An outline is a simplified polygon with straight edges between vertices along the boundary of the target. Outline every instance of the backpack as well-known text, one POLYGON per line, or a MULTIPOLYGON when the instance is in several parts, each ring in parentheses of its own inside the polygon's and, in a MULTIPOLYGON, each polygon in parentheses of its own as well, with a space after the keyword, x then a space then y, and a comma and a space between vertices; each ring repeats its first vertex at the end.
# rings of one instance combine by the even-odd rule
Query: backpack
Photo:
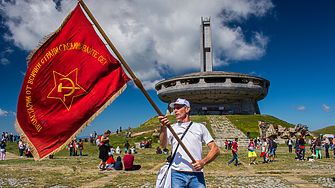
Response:
POLYGON ((275 142, 273 142, 273 147, 276 148, 277 148, 277 143, 275 142))
POLYGON ((96 140, 96 146, 99 147, 103 145, 105 143, 101 142, 101 137, 103 136, 99 136, 96 140))

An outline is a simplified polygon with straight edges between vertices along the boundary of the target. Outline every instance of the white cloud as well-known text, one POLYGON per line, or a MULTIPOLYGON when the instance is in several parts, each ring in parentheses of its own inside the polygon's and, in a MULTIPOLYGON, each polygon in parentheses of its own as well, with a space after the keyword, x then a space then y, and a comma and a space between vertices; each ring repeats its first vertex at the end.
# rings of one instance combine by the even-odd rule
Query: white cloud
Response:
POLYGON ((12 49, 7 47, 8 48, 4 48, 6 49, 0 53, 0 64, 5 65, 11 64, 10 63, 10 62, 6 57, 5 59, 6 55, 7 55, 11 54, 13 51, 12 49))
POLYGON ((4 58, 1 58, 0 60, 0 64, 5 65, 9 64, 10 63, 8 59, 4 58))
MULTIPOLYGON (((247 40, 241 27, 229 27, 228 24, 232 22, 246 22, 251 16, 258 18, 264 17, 274 6, 270 0, 214 0, 209 2, 200 0, 194 1, 182 1, 178 0, 164 1, 147 0, 139 1, 118 1, 86 0, 85 2, 108 36, 137 76, 144 82, 151 83, 149 88, 153 88, 154 81, 163 79, 163 75, 171 75, 200 70, 199 40, 199 28, 201 16, 207 17, 211 16, 214 57, 214 67, 229 65, 230 61, 249 60, 258 59, 266 54, 266 48, 270 39, 262 33, 254 31, 251 39, 247 40)), ((69 0, 64 0, 56 7, 54 1, 50 0, 41 1, 33 0, 29 1, 16 1, 16 4, 4 3, 0 12, 5 19, 4 23, 11 33, 4 36, 6 40, 13 41, 15 45, 25 50, 30 51, 35 48, 41 38, 57 29, 67 15, 76 5, 75 1, 69 0)))
POLYGON ((9 115, 16 116, 16 112, 14 112, 10 111, 9 113, 11 114, 9 115))
POLYGON ((296 110, 301 111, 305 111, 308 109, 304 106, 301 106, 301 105, 297 107, 296 108, 293 104, 292 107, 296 110))
POLYGON ((323 104, 322 109, 326 112, 331 112, 330 109, 332 107, 326 106, 328 105, 323 104))
POLYGON ((7 116, 8 115, 8 111, 7 111, 0 109, 0 116, 7 116))

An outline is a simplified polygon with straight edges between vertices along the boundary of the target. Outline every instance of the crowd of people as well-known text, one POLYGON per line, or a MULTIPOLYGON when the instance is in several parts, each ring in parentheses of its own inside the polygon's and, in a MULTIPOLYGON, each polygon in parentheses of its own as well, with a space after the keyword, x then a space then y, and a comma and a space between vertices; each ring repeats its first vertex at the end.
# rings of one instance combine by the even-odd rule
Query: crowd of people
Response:
MULTIPOLYGON (((334 147, 335 143, 335 139, 330 137, 323 136, 323 137, 319 136, 318 138, 315 137, 311 139, 310 148, 310 152, 311 152, 310 156, 306 158, 306 140, 303 136, 298 137, 293 135, 293 139, 289 138, 286 142, 288 146, 288 152, 290 153, 294 152, 292 151, 293 147, 296 155, 295 159, 299 161, 304 161, 306 160, 313 161, 315 156, 316 159, 322 159, 321 150, 324 149, 325 153, 325 158, 330 158, 329 149, 333 150, 334 156, 335 158, 335 149, 334 147)), ((256 164, 257 155, 254 149, 261 149, 260 153, 260 157, 263 158, 263 163, 274 162, 276 157, 277 143, 273 137, 267 137, 269 138, 255 139, 251 139, 247 146, 248 153, 249 165, 256 164)), ((225 140, 225 150, 232 150, 233 158, 226 164, 228 165, 235 161, 235 165, 238 166, 238 157, 239 153, 238 148, 238 138, 235 138, 235 141, 225 140)))
POLYGON ((113 155, 115 153, 119 153, 121 152, 119 146, 117 146, 116 151, 109 143, 109 136, 112 132, 110 130, 106 130, 102 136, 100 138, 101 142, 101 146, 99 146, 99 157, 101 160, 100 164, 97 166, 101 171, 106 170, 112 170, 113 168, 116 170, 122 170, 124 165, 124 170, 139 170, 141 167, 141 165, 135 165, 133 164, 134 160, 134 155, 130 155, 132 154, 136 154, 135 148, 134 147, 130 148, 130 144, 126 140, 125 147, 125 154, 123 157, 123 165, 120 156, 118 156, 116 161, 114 160, 113 155))
POLYGON ((72 140, 69 144, 66 149, 70 151, 70 156, 77 156, 78 154, 78 150, 79 152, 79 156, 82 156, 83 155, 82 152, 84 148, 83 139, 81 139, 77 140, 76 138, 72 140))
POLYGON ((6 152, 7 142, 16 142, 18 147, 20 158, 24 157, 24 155, 27 157, 33 157, 31 153, 27 143, 24 142, 24 138, 23 138, 19 135, 13 135, 11 132, 10 134, 7 132, 3 132, 1 137, 0 150, 0 160, 5 160, 6 152))

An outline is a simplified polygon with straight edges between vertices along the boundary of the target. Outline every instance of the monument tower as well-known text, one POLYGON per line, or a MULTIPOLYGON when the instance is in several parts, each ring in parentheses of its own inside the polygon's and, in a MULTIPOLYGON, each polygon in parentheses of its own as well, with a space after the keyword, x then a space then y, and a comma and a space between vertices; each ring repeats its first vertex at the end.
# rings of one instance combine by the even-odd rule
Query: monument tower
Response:
POLYGON ((208 18, 203 19, 203 17, 201 17, 200 34, 200 58, 201 72, 212 71, 213 60, 212 49, 212 44, 211 25, 210 20, 211 16, 208 20, 208 18))
MULTIPOLYGON (((213 58, 211 26, 210 17, 208 18, 201 18, 200 33, 200 67, 201 72, 186 74, 161 81, 155 84, 155 88, 158 96, 163 102, 169 103, 173 102, 178 98, 185 98, 191 103, 191 114, 205 115, 240 114, 260 114, 260 112, 257 101, 264 99, 267 95, 270 84, 268 80, 258 77, 246 74, 222 71, 213 71, 213 58)), ((168 105, 167 114, 173 113, 173 110, 168 105)))

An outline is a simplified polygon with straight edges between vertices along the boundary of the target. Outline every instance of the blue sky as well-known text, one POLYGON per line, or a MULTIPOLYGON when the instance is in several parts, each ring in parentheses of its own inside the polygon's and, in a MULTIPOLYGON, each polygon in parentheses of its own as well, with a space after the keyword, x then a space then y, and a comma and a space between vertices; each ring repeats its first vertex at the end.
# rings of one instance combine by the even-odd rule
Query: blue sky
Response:
MULTIPOLYGON (((183 74, 200 71, 199 38, 199 28, 201 16, 207 17, 211 16, 213 36, 214 62, 213 70, 237 72, 259 76, 271 82, 268 96, 259 103, 261 113, 271 115, 293 124, 301 123, 309 126, 310 130, 314 130, 335 124, 335 92, 333 75, 334 69, 335 19, 334 1, 316 1, 306 0, 284 1, 256 0, 206 1, 173 1, 165 2, 149 1, 101 1, 85 0, 86 3, 111 40, 148 91, 148 92, 162 112, 166 112, 167 104, 159 100, 153 87, 158 81, 183 74)), ((47 1, 36 1, 9 3, 3 0, 0 6, 1 25, 0 32, 0 131, 16 132, 14 126, 18 96, 27 67, 25 59, 43 37, 57 29, 67 14, 76 6, 76 2, 68 0, 47 1)), ((107 129, 114 131, 118 128, 136 127, 157 114, 141 92, 129 81, 128 88, 79 135, 85 136, 94 131, 101 133, 107 129)))

